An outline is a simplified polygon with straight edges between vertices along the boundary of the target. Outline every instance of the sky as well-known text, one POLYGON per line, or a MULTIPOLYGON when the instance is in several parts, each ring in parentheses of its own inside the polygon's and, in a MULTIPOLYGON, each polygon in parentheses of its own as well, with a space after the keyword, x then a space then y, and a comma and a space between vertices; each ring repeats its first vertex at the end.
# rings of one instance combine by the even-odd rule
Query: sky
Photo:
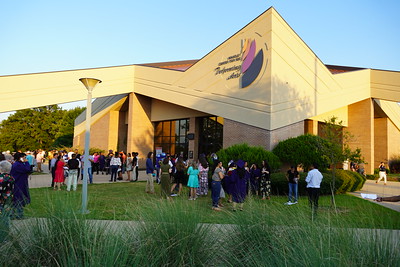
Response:
MULTIPOLYGON (((309 0, 283 0, 279 1, 253 0, 240 1, 234 0, 204 0, 200 1, 180 0, 158 0, 148 1, 126 0, 70 0, 66 1, 42 0, 0 0, 0 76, 33 73, 170 61, 200 59, 269 8, 273 6, 291 27, 325 64, 400 71, 400 0, 341 0, 331 1, 309 0)), ((86 105, 84 101, 61 106, 65 109, 86 105)), ((7 114, 0 114, 0 119, 5 118, 7 114)))

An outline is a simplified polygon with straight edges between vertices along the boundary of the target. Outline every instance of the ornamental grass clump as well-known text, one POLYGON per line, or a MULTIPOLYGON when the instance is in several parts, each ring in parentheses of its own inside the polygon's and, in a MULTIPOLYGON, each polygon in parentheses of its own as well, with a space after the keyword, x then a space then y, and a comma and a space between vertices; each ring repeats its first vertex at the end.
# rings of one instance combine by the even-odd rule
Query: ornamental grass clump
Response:
POLYGON ((262 201, 256 196, 246 198, 243 211, 232 211, 232 207, 227 203, 220 213, 210 210, 210 198, 202 198, 192 201, 179 197, 168 200, 148 196, 134 203, 126 203, 121 212, 116 212, 126 221, 89 219, 96 213, 95 206, 89 207, 92 213, 84 215, 79 212, 80 202, 70 194, 53 194, 51 201, 46 202, 46 216, 18 221, 12 221, 10 233, 1 244, 0 266, 197 266, 397 266, 400 261, 399 231, 398 214, 370 202, 350 196, 339 195, 337 201, 337 213, 329 207, 329 197, 321 197, 317 216, 313 217, 306 199, 301 197, 297 205, 283 205, 287 198, 274 196, 268 201, 262 201))
POLYGON ((100 223, 96 223, 87 220, 76 210, 76 206, 66 202, 54 202, 48 205, 52 212, 46 219, 35 218, 19 221, 14 225, 10 239, 4 246, 8 248, 10 252, 7 258, 1 258, 1 265, 4 266, 13 262, 18 264, 18 266, 111 266, 118 262, 127 262, 130 252, 130 248, 125 246, 126 241, 120 231, 111 231, 113 225, 112 221, 100 223))
MULTIPOLYGON (((336 215, 326 210, 320 210, 316 218, 312 219, 310 210, 306 210, 300 206, 278 206, 273 209, 255 213, 251 201, 247 201, 246 211, 235 215, 235 231, 226 236, 225 242, 230 245, 225 246, 226 265, 237 266, 349 266, 396 266, 400 260, 399 252, 400 247, 398 231, 386 230, 351 228, 352 223, 342 219, 341 224, 337 225, 336 215), (330 225, 330 221, 335 222, 335 226, 330 225), (394 232, 396 236, 392 237, 394 232)), ((366 209, 366 217, 372 216, 366 209)))
POLYGON ((218 238, 218 234, 212 234, 212 225, 208 224, 202 224, 201 212, 198 212, 199 206, 196 202, 180 201, 175 201, 171 202, 165 201, 158 201, 154 203, 145 203, 149 207, 141 213, 141 222, 137 228, 137 241, 135 251, 135 265, 174 266, 211 266, 216 259, 215 249, 217 249, 216 244, 218 238))

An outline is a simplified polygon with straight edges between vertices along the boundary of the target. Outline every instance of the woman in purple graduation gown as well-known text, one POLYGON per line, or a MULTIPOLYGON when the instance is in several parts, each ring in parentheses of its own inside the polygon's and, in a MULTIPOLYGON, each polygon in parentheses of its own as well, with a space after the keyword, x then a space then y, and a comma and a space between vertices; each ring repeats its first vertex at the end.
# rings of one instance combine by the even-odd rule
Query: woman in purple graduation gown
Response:
POLYGON ((243 204, 245 200, 247 193, 247 182, 249 181, 250 175, 248 171, 246 171, 245 166, 245 162, 242 160, 238 160, 236 163, 237 168, 235 169, 229 177, 230 188, 232 196, 233 204, 233 211, 236 211, 236 207, 238 203, 239 204, 239 208, 242 212, 243 208, 243 204))

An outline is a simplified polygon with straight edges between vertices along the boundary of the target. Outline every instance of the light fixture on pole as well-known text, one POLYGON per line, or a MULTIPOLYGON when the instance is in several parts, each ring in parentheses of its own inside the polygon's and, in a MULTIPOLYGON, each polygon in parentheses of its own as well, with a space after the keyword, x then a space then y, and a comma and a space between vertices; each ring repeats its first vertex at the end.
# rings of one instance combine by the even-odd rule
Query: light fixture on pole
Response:
POLYGON ((84 155, 84 165, 83 176, 82 199, 82 213, 85 214, 90 213, 87 209, 87 201, 88 177, 89 163, 90 165, 89 159, 90 137, 91 116, 92 100, 92 92, 94 88, 97 84, 102 82, 101 80, 93 78, 80 78, 79 80, 82 82, 88 91, 87 97, 86 118, 85 144, 84 155))

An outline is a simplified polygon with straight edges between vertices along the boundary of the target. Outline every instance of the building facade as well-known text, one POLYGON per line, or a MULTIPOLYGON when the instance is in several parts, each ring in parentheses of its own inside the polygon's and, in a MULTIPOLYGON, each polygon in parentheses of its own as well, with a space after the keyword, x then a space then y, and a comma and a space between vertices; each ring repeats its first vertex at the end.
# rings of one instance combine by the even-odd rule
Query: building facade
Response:
MULTIPOLYGON (((58 103, 75 101, 85 99, 86 95, 78 78, 91 77, 104 81, 93 90, 93 103, 90 147, 140 153, 142 160, 149 151, 166 152, 197 158, 200 153, 207 154, 232 145, 245 142, 251 145, 262 146, 271 151, 279 141, 306 133, 320 134, 321 124, 333 116, 338 117, 346 128, 354 137, 350 145, 354 148, 360 148, 367 163, 366 170, 369 174, 383 161, 400 152, 400 109, 397 103, 400 99, 400 72, 326 65, 318 57, 284 20, 272 7, 199 60, 147 64, 0 77, 0 86, 13 91, 25 86, 28 99, 37 106, 58 103), (42 93, 49 97, 36 97, 42 93)), ((84 148, 85 114, 81 114, 75 121, 74 146, 84 148)), ((6 111, 29 107, 29 103, 13 104, 12 108, 3 100, 0 111, 6 111)))
MULTIPOLYGON (((338 117, 354 137, 350 145, 354 148, 360 148, 367 162, 366 172, 371 173, 380 161, 387 161, 391 155, 399 153, 400 131, 400 109, 397 103, 400 86, 400 74, 396 72, 348 67, 325 65, 319 59, 274 9, 270 8, 200 60, 134 65, 133 90, 112 103, 92 117, 97 117, 92 126, 91 146, 107 149, 137 151, 143 155, 150 151, 161 151, 195 158, 201 153, 207 154, 232 145, 245 142, 251 145, 262 146, 270 150, 280 141, 306 133, 321 134, 321 123, 333 116, 338 117), (396 96, 389 94, 396 90, 396 96)), ((74 145, 83 147, 84 113, 76 122, 74 145)), ((93 104, 105 107, 102 103, 115 95, 98 100, 93 104)))

